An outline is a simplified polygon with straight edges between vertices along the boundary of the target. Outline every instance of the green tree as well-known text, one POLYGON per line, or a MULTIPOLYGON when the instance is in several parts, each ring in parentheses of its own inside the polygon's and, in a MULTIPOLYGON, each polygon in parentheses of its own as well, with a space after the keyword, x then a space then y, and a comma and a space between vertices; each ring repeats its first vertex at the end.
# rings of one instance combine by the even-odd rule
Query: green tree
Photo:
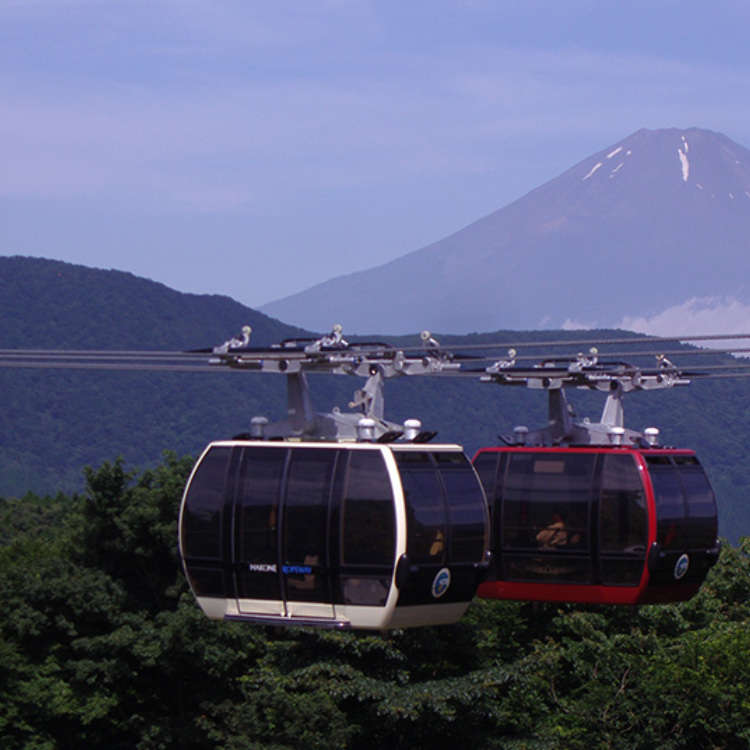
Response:
POLYGON ((462 621, 454 625, 377 634, 260 627, 207 620, 197 606, 180 571, 176 538, 180 496, 193 461, 167 454, 160 466, 136 476, 117 461, 86 472, 87 490, 71 498, 34 498, 0 504, 0 515, 9 521, 0 551, 0 738, 3 748, 135 747, 144 748, 395 748, 465 746, 484 748, 747 748, 749 743, 746 665, 750 657, 750 539, 735 548, 727 545, 696 598, 678 605, 620 608, 476 600, 462 621))

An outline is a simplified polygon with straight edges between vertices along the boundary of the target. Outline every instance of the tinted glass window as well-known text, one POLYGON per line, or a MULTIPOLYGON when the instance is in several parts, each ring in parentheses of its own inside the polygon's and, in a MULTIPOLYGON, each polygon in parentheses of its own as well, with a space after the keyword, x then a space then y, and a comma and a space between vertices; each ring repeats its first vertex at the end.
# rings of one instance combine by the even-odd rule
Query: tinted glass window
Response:
POLYGON ((202 566, 198 564, 190 564, 188 571, 190 582, 194 591, 197 596, 209 596, 218 597, 233 596, 232 592, 225 587, 225 577, 222 570, 217 567, 202 566))
POLYGON ((600 499, 600 549, 602 553, 611 552, 631 552, 640 554, 645 552, 648 528, 645 495, 636 464, 632 455, 604 455, 602 473, 602 487, 600 499))
POLYGON ((486 493, 488 502, 492 505, 495 495, 495 488, 497 476, 498 458, 500 454, 496 452, 479 453, 474 460, 474 466, 479 476, 486 493))
POLYGON ((691 466, 695 467, 700 465, 698 461, 696 456, 692 455, 681 455, 677 454, 673 456, 673 462, 678 466, 682 467, 687 466, 691 466))
POLYGON ((658 468, 651 471, 651 477, 656 496, 657 513, 661 521, 679 520, 685 517, 685 505, 682 487, 675 468, 658 468))
POLYGON ((590 582, 592 572, 589 554, 588 521, 592 492, 595 458, 594 454, 558 453, 520 453, 509 453, 502 493, 502 556, 503 576, 509 579, 585 583, 590 582))
POLYGON ((671 466, 672 462, 668 455, 647 455, 646 460, 649 466, 671 466))
POLYGON ((291 453, 284 513, 284 565, 282 569, 286 576, 288 598, 305 601, 326 601, 329 597, 321 570, 326 564, 328 503, 331 492, 332 474, 336 451, 327 449, 293 449, 291 453))
POLYGON ((342 602, 346 604, 373 606, 382 606, 386 603, 391 584, 391 575, 363 575, 355 576, 349 575, 341 575, 342 602))
POLYGON ((603 457, 602 482, 599 511, 600 545, 600 571, 603 583, 613 585, 637 585, 642 576, 646 551, 648 528, 645 494, 633 455, 608 454, 603 457))
POLYGON ((715 496, 708 480, 702 468, 698 465, 693 464, 680 467, 679 471, 683 484, 687 501, 687 509, 688 517, 697 518, 714 519, 717 514, 715 496))
POLYGON ((678 470, 684 489, 687 507, 686 532, 685 546, 689 548, 701 547, 708 548, 715 546, 718 529, 717 511, 714 494, 705 474, 700 465, 696 463, 679 466, 678 470))
POLYGON ((592 497, 593 470, 595 458, 594 454, 556 453, 518 453, 510 455, 503 491, 503 511, 502 524, 503 548, 522 548, 560 551, 585 548, 587 544, 589 502, 592 497))
POLYGON ((394 452, 398 463, 405 498, 407 519, 407 553, 413 562, 440 562, 446 557, 446 518, 442 486, 436 468, 427 452, 394 452))
POLYGON ((225 484, 230 447, 214 447, 207 452, 194 474, 187 493, 183 515, 183 552, 186 557, 197 557, 219 559, 223 557, 222 531, 225 497, 225 484))
POLYGON ((665 549, 677 549, 683 547, 684 522, 686 515, 686 509, 682 486, 676 467, 672 463, 664 463, 664 457, 658 457, 662 459, 658 463, 648 459, 650 475, 654 491, 657 517, 657 542, 665 549))
POLYGON ((337 602, 354 605, 381 606, 385 604, 390 590, 395 556, 395 510, 391 484, 381 452, 353 451, 349 454, 349 464, 342 494, 342 501, 340 530, 342 566, 339 577, 339 592, 337 602))
POLYGON ((633 556, 603 556, 600 561, 601 582, 606 585, 625 585, 634 586, 640 583, 644 570, 645 565, 644 560, 633 556))
POLYGON ((249 448, 244 450, 240 468, 236 499, 236 573, 237 594, 240 598, 263 599, 281 599, 281 594, 278 570, 278 541, 279 507, 282 476, 287 453, 286 449, 270 448, 249 448))
POLYGON ((384 461, 379 451, 352 451, 349 460, 349 468, 343 501, 341 537, 342 543, 342 565, 393 565, 395 557, 395 516, 391 485, 384 461))
POLYGON ((239 547, 239 559, 244 562, 277 563, 277 540, 280 488, 286 453, 283 449, 248 448, 244 452, 241 466, 237 500, 239 547))
POLYGON ((485 500, 479 481, 470 463, 462 453, 450 454, 434 453, 445 486, 451 542, 451 562, 464 561, 478 562, 482 560, 487 541, 487 516, 485 500))
POLYGON ((665 457, 658 463, 647 457, 654 491, 657 513, 657 540, 663 549, 676 551, 698 547, 710 547, 714 545, 717 531, 716 504, 712 489, 700 465, 694 456, 676 455, 671 458, 665 457))
POLYGON ((589 559, 585 557, 580 557, 556 555, 537 556, 517 554, 508 554, 503 556, 504 572, 504 577, 510 580, 521 580, 541 583, 545 582, 564 583, 591 583, 591 564, 589 559))

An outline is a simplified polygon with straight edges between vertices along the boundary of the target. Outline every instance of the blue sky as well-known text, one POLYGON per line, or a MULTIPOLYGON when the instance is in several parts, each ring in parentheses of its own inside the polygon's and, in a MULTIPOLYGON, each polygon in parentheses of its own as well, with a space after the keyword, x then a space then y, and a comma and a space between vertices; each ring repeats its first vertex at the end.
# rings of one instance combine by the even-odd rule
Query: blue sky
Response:
POLYGON ((253 308, 337 275, 377 265, 433 242, 512 201, 586 157, 641 128, 705 126, 750 147, 750 3, 734 2, 569 0, 385 2, 350 0, 306 0, 259 3, 246 0, 0 0, 0 255, 32 255, 133 272, 183 291, 227 294, 253 308))

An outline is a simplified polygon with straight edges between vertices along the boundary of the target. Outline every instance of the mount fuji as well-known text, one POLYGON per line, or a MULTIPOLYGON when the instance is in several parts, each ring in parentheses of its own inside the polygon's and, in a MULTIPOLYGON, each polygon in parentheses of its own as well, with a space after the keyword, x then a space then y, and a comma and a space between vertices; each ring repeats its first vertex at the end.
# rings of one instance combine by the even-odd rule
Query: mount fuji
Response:
POLYGON ((650 130, 642 129, 596 153, 507 206, 434 243, 380 266, 332 279, 259 308, 266 314, 309 328, 328 331, 334 322, 342 322, 348 332, 406 333, 425 328, 446 333, 515 329, 575 327, 610 327, 657 317, 667 310, 687 309, 706 299, 731 301, 745 311, 744 303, 750 303, 750 286, 746 280, 750 242, 750 151, 721 134, 703 128, 650 130))

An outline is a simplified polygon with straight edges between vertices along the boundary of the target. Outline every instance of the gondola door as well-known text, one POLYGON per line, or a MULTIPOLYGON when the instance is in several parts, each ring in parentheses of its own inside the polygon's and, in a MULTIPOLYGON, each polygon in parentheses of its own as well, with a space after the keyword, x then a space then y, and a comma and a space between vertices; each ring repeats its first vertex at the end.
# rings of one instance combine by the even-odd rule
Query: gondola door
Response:
POLYGON ((337 453, 335 449, 311 447, 304 448, 294 447, 290 451, 282 509, 281 558, 282 585, 288 617, 334 618, 329 540, 331 495, 333 491, 333 477, 337 453))
POLYGON ((333 618, 328 531, 330 527, 329 510, 336 450, 309 446, 290 446, 268 444, 244 446, 235 495, 235 544, 234 565, 237 587, 237 606, 240 616, 273 616, 289 618, 333 618))
POLYGON ((279 548, 280 529, 279 525, 281 492, 288 451, 285 447, 249 446, 242 449, 242 457, 235 495, 235 517, 234 566, 237 589, 237 606, 240 614, 285 616, 287 612, 282 593, 282 575, 279 548))

